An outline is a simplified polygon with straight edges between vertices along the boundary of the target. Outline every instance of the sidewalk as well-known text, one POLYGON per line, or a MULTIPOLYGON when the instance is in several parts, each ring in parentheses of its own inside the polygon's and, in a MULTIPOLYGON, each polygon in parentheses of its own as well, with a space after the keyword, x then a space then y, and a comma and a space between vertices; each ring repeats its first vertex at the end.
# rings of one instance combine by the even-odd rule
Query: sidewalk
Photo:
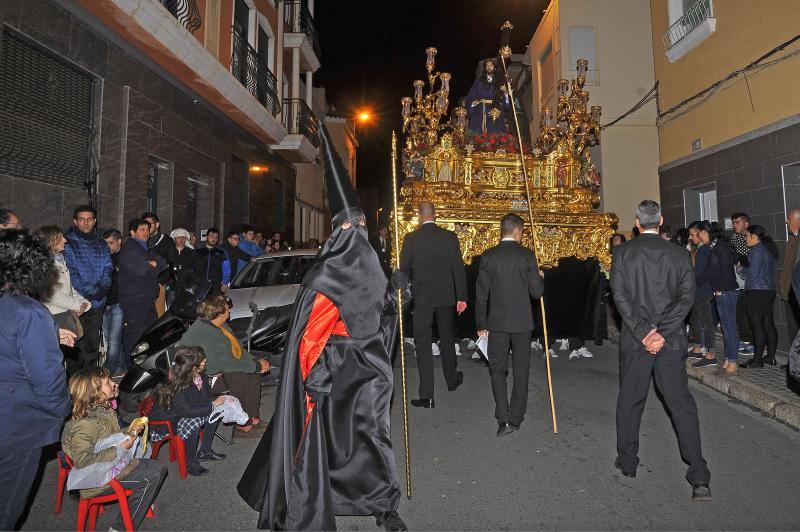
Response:
MULTIPOLYGON (((782 421, 800 431, 800 396, 787 387, 787 371, 780 369, 780 366, 787 363, 787 354, 779 350, 776 357, 777 365, 754 369, 739 368, 736 375, 727 378, 717 373, 724 359, 723 352, 716 353, 720 366, 694 369, 691 365, 696 359, 687 359, 687 371, 690 376, 711 387, 759 410, 770 416, 782 421)), ((718 332, 716 345, 723 345, 722 336, 718 332)), ((744 362, 753 357, 739 355, 739 361, 744 362)))
MULTIPOLYGON (((716 353, 720 365, 704 368, 693 368, 691 364, 698 359, 687 359, 686 364, 689 376, 718 391, 761 411, 769 416, 777 419, 800 431, 800 396, 787 387, 787 372, 779 367, 787 362, 787 353, 778 350, 776 358, 777 365, 754 369, 739 368, 735 376, 727 377, 718 373, 724 358, 723 352, 716 353)), ((613 320, 609 318, 608 323, 609 340, 618 343, 619 333, 614 324, 613 320)), ((723 346, 722 334, 717 332, 716 345, 723 346)), ((739 361, 744 362, 753 357, 739 355, 739 361)))

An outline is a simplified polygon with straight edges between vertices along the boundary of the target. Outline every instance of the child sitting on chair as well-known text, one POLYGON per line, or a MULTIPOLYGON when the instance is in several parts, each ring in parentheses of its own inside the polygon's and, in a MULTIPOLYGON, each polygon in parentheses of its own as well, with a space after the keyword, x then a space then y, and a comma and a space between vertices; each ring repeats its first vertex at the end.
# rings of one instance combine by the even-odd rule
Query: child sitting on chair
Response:
MULTIPOLYGON (((214 452, 212 448, 213 440, 219 421, 209 422, 209 417, 214 407, 225 401, 223 396, 213 398, 205 371, 206 359, 202 347, 188 346, 177 349, 169 373, 169 382, 159 387, 156 393, 156 401, 151 415, 152 419, 167 420, 171 421, 175 431, 186 443, 187 471, 190 475, 201 476, 209 471, 200 465, 200 461, 221 460, 225 458, 224 454, 214 452), (201 428, 203 439, 199 445, 201 428)), ((156 432, 157 427, 153 428, 151 439, 158 440, 161 435, 156 432)))
MULTIPOLYGON (((82 469, 94 464, 115 462, 118 454, 116 445, 99 451, 95 450, 97 443, 123 431, 120 426, 113 404, 118 394, 117 384, 110 380, 108 370, 100 367, 91 367, 76 374, 69 380, 69 389, 73 403, 71 419, 65 425, 61 440, 63 450, 72 459, 75 469, 82 469)), ((167 474, 167 467, 154 460, 133 458, 130 462, 116 464, 114 477, 124 488, 132 491, 128 503, 134 528, 138 529, 155 499, 167 474)), ((113 492, 108 486, 80 489, 81 498, 89 498, 113 492)), ((117 445, 123 449, 130 449, 135 443, 143 424, 117 445)), ((122 530, 124 526, 122 516, 118 515, 114 529, 122 530)))

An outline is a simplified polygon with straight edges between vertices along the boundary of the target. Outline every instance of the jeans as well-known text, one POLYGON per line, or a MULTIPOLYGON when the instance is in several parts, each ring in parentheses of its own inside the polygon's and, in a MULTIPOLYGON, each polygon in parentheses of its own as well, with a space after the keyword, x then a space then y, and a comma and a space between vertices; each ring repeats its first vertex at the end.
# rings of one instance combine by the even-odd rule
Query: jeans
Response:
POLYGON ((121 306, 117 303, 106 307, 103 318, 103 335, 107 349, 106 356, 105 367, 113 374, 120 371, 125 371, 126 366, 122 358, 122 335, 124 319, 121 306))
POLYGON ((736 316, 737 302, 740 291, 734 290, 724 292, 720 295, 714 295, 714 301, 719 317, 723 333, 723 338, 725 354, 726 359, 730 361, 736 361, 738 356, 739 340, 738 330, 736 316))

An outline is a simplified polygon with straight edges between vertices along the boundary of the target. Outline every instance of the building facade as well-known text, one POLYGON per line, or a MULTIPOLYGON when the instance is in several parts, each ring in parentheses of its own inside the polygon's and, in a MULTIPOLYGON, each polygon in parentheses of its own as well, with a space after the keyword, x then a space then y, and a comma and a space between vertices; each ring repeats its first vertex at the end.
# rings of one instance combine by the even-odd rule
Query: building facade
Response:
POLYGON ((227 231, 249 224, 264 230, 281 230, 287 238, 297 237, 296 212, 301 205, 296 192, 299 166, 313 162, 318 155, 317 115, 312 111, 313 73, 320 65, 320 49, 313 16, 313 0, 76 0, 67 2, 48 0, 6 0, 0 10, 0 93, 0 204, 18 212, 27 228, 47 224, 70 225, 73 207, 90 202, 98 208, 99 227, 125 229, 128 220, 149 209, 158 213, 165 229, 182 227, 199 232, 212 225, 227 231))
MULTIPOLYGON (((800 43, 796 18, 797 3, 792 0, 757 2, 746 0, 651 0, 654 66, 659 87, 660 188, 666 223, 679 227, 700 219, 718 220, 730 228, 730 215, 735 212, 749 213, 751 223, 762 225, 775 240, 782 255, 787 237, 785 222, 787 211, 800 206, 800 99, 797 86, 800 81, 800 43)), ((785 323, 784 307, 776 303, 776 321, 785 323)), ((782 345, 786 346, 785 327, 778 326, 782 345)))
MULTIPOLYGON (((527 49, 530 57, 532 106, 530 129, 534 140, 539 131, 541 111, 546 107, 555 110, 558 97, 557 84, 559 79, 575 79, 577 59, 589 60, 586 89, 590 94, 590 105, 602 106, 602 124, 606 124, 626 112, 653 88, 655 81, 651 48, 652 37, 649 25, 642 22, 651 20, 649 6, 646 2, 632 2, 625 0, 551 0, 527 49)), ((601 176, 601 211, 618 213, 621 230, 632 228, 635 205, 643 198, 658 199, 658 138, 656 124, 656 103, 652 101, 602 132, 600 145, 592 149, 591 155, 601 176)))

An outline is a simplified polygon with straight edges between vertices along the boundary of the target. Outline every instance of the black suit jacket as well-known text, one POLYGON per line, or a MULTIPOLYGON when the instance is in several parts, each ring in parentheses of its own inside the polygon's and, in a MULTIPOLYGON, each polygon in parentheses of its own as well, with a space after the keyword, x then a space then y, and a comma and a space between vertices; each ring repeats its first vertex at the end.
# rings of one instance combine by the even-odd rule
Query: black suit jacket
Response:
POLYGON ((456 301, 466 301, 468 297, 465 269, 457 237, 453 232, 439 227, 434 223, 427 223, 407 235, 404 240, 400 257, 400 268, 410 277, 412 294, 415 308, 427 309, 454 305, 456 301))
POLYGON ((151 250, 147 250, 137 241, 133 238, 128 238, 122 246, 118 254, 118 295, 121 302, 132 299, 139 299, 149 301, 155 301, 159 294, 159 274, 169 267, 166 259, 151 250), (154 269, 148 261, 154 261, 158 264, 154 269))
POLYGON ((481 258, 476 291, 476 321, 478 330, 512 333, 530 331, 534 328, 533 310, 531 300, 541 297, 544 289, 543 279, 539 275, 535 254, 515 241, 502 241, 500 244, 484 252, 481 258))
POLYGON ((386 245, 381 247, 380 236, 374 236, 371 240, 371 244, 379 259, 382 268, 387 275, 391 272, 391 264, 390 260, 392 240, 386 236, 386 245))
POLYGON ((623 323, 619 348, 624 351, 645 350, 641 342, 654 327, 665 338, 665 350, 681 350, 686 353, 687 343, 684 321, 694 304, 695 280, 689 254, 682 248, 662 239, 657 234, 645 233, 615 248, 611 273, 611 283, 615 304, 623 323))

